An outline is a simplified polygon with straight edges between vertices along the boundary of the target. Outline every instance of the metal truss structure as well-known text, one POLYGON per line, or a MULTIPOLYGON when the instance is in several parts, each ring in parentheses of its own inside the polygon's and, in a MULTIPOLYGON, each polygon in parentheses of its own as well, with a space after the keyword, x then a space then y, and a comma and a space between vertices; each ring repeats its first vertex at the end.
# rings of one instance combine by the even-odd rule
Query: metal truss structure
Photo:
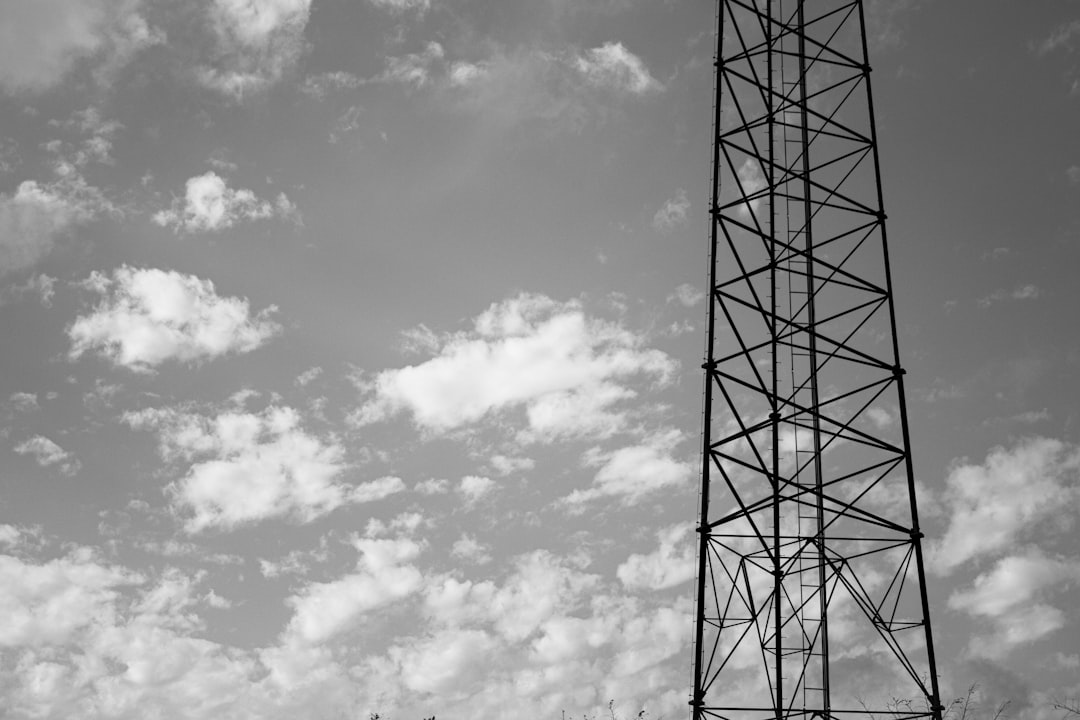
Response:
POLYGON ((862 0, 719 0, 713 159, 710 306, 706 360, 692 718, 760 719, 877 717, 942 719, 932 639, 890 274, 862 0))

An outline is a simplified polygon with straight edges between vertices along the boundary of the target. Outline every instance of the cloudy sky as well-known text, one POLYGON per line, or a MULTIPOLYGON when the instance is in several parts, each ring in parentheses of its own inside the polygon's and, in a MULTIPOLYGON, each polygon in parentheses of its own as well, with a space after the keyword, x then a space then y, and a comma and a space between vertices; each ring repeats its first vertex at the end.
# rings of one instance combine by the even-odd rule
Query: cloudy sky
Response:
MULTIPOLYGON (((692 0, 14 0, 0 4, 0 647, 0 700, 11 718, 421 718, 557 717, 605 709, 677 718, 687 712, 704 315, 714 3, 692 0)), ((1053 718, 1052 701, 1080 695, 1080 400, 1075 310, 1080 301, 1080 25, 1075 2, 881 0, 868 4, 875 89, 896 293, 940 670, 948 698, 979 682, 985 705, 1008 699, 1017 717, 1053 718)))

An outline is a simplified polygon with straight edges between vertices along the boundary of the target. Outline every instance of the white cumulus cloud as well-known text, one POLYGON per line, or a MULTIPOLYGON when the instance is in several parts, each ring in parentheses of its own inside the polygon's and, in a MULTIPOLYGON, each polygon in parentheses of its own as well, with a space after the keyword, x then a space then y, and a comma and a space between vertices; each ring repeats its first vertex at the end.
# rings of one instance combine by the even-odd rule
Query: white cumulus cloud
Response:
POLYGON ((345 504, 374 501, 405 489, 400 478, 390 477, 351 487, 339 481, 347 467, 344 448, 336 441, 321 439, 302 428, 300 415, 291 408, 270 407, 261 413, 229 412, 208 416, 167 409, 151 409, 128 413, 123 417, 131 427, 157 430, 161 453, 167 460, 181 460, 191 463, 184 477, 170 487, 177 512, 185 517, 188 532, 195 533, 211 528, 227 530, 277 517, 289 517, 306 523, 345 504))
POLYGON ((617 576, 624 586, 631 589, 642 589, 661 590, 681 584, 693 578, 695 574, 694 560, 695 554, 693 543, 694 537, 689 524, 681 524, 662 529, 656 534, 660 545, 655 551, 647 554, 633 554, 617 568, 617 576))
POLYGON ((486 477, 478 476, 466 476, 461 481, 458 487, 458 491, 466 500, 470 504, 474 503, 491 492, 495 487, 495 482, 486 477))
POLYGON ((215 232, 230 228, 239 222, 275 218, 288 220, 298 218, 296 207, 283 192, 273 202, 259 198, 249 189, 230 189, 225 180, 214 172, 210 171, 202 175, 190 178, 186 184, 186 192, 183 200, 174 200, 172 207, 154 214, 153 222, 164 227, 172 227, 175 231, 198 232, 215 232))
POLYGON ((675 369, 674 361, 661 351, 644 348, 642 338, 614 323, 586 316, 578 302, 560 303, 541 295, 522 295, 492 306, 475 319, 472 331, 443 336, 437 356, 421 364, 379 372, 367 387, 369 397, 352 418, 358 424, 372 423, 402 412, 409 412, 418 426, 438 433, 476 422, 492 414, 518 408, 526 410, 528 440, 550 439, 570 434, 608 434, 623 423, 623 414, 616 409, 617 404, 638 394, 625 384, 634 379, 657 383, 666 382, 675 369))
POLYGON ((79 316, 68 331, 72 344, 70 355, 73 359, 88 351, 96 351, 116 365, 145 372, 167 361, 193 362, 213 359, 231 353, 245 353, 256 349, 280 331, 280 325, 269 318, 277 309, 272 305, 252 317, 247 299, 217 295, 212 281, 172 271, 121 266, 109 277, 95 272, 84 284, 104 297, 89 315, 79 316))
POLYGON ((585 457, 586 465, 599 467, 592 486, 584 490, 576 490, 564 499, 569 505, 577 505, 603 497, 618 497, 627 505, 636 504, 649 495, 663 489, 677 489, 688 481, 692 473, 691 464, 672 455, 674 448, 683 438, 676 429, 656 433, 638 444, 625 447, 610 452, 590 451, 585 457))
POLYGON ((403 599, 417 591, 421 587, 422 575, 410 562, 420 554, 422 547, 414 541, 406 539, 380 539, 362 538, 355 543, 361 555, 356 572, 330 582, 310 584, 286 601, 295 611, 285 631, 286 642, 299 642, 307 644, 320 644, 351 629, 361 622, 368 613, 403 599))
POLYGON ((111 605, 122 586, 141 582, 141 578, 122 569, 100 565, 82 551, 72 555, 39 564, 0 554, 0 615, 6 619, 0 626, 0 647, 63 645, 80 629, 95 623, 108 622, 111 615, 111 605))
POLYGON ((1080 577, 1080 562, 1048 557, 1034 548, 1021 555, 1014 555, 1003 558, 989 571, 978 575, 969 588, 955 591, 948 600, 949 607, 991 621, 994 631, 988 636, 976 636, 971 643, 971 649, 976 654, 999 658, 1016 645, 1031 642, 1063 627, 1066 623, 1065 612, 1045 602, 1045 596, 1056 586, 1077 581, 1080 577))
POLYGON ((1043 520, 1065 513, 1074 513, 1080 486, 1080 449, 1050 438, 1032 438, 1020 442, 1010 448, 998 447, 991 451, 982 465, 962 464, 954 467, 947 478, 945 499, 950 509, 950 521, 944 537, 932 547, 930 566, 939 573, 946 574, 973 558, 998 554, 1037 528, 1043 520))

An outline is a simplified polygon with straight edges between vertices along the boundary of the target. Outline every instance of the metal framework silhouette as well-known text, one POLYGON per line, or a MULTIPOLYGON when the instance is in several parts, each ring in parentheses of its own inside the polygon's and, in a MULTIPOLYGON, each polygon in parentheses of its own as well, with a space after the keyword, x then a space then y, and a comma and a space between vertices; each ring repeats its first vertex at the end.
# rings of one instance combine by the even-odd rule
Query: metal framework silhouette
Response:
POLYGON ((713 150, 710 299, 706 356, 692 717, 745 719, 890 717, 942 719, 933 647, 889 263, 862 0, 719 0, 713 150))

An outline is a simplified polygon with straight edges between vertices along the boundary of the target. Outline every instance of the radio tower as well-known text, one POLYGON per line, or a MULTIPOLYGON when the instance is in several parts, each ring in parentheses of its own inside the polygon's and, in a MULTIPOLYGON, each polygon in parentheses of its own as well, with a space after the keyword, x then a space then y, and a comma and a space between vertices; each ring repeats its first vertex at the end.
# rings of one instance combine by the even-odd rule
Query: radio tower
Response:
POLYGON ((747 719, 889 717, 942 719, 930 623, 901 365, 897 341, 862 0, 719 0, 713 149, 710 303, 706 356, 694 675, 693 718, 747 719))

